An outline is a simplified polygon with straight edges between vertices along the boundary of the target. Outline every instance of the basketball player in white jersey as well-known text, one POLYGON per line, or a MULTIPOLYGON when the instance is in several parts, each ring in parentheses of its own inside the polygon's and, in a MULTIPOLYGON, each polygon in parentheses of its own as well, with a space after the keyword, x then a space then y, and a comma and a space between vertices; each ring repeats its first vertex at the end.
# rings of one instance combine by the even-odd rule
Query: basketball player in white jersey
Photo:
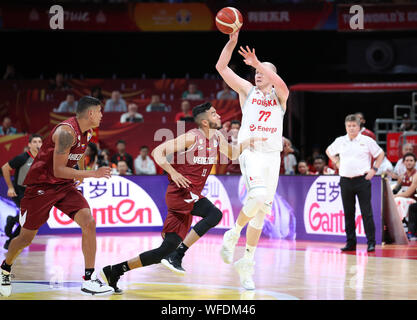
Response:
POLYGON ((238 31, 230 35, 230 39, 221 53, 216 68, 226 83, 239 94, 239 98, 242 111, 242 124, 238 136, 239 143, 250 137, 262 137, 268 139, 255 145, 254 150, 245 150, 239 158, 242 175, 245 181, 248 194, 247 199, 237 219, 235 226, 224 234, 221 256, 226 263, 232 263, 234 250, 242 229, 248 223, 246 238, 246 247, 244 257, 234 263, 234 267, 239 273, 241 285, 248 290, 254 290, 255 286, 252 276, 254 272, 254 253, 260 237, 264 223, 264 217, 271 213, 272 203, 278 183, 280 167, 280 153, 283 147, 282 142, 283 119, 286 109, 286 103, 290 92, 283 80, 277 75, 275 66, 268 62, 260 62, 255 55, 255 49, 240 47, 239 54, 242 55, 246 64, 256 69, 255 86, 251 83, 240 77, 228 67, 233 52, 238 40, 238 31))

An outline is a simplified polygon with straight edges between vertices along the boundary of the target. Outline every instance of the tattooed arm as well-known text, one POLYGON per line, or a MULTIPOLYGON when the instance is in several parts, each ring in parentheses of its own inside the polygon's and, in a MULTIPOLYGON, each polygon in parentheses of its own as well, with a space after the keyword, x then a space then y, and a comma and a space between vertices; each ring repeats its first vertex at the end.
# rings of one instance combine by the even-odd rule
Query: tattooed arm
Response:
POLYGON ((52 137, 53 142, 55 143, 53 159, 53 168, 54 176, 58 178, 67 179, 72 179, 81 180, 85 178, 92 177, 98 178, 105 177, 110 177, 110 173, 111 169, 107 167, 102 167, 97 170, 77 170, 66 166, 68 161, 70 150, 73 145, 75 141, 75 134, 72 128, 66 125, 62 125, 57 128, 52 137))

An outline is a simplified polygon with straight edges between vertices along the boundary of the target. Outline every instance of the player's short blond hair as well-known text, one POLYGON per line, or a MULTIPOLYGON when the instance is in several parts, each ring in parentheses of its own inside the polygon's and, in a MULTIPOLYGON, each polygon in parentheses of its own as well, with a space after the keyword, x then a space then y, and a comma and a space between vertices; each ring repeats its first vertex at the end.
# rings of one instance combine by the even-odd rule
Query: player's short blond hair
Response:
POLYGON ((262 62, 262 64, 268 67, 274 71, 276 73, 277 73, 277 69, 274 64, 273 64, 270 62, 262 62))

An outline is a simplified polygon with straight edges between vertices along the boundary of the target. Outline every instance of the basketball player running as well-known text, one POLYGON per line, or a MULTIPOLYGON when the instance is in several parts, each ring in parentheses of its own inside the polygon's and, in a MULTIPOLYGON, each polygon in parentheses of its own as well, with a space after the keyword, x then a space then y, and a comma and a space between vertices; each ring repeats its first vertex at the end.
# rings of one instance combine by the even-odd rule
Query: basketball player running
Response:
POLYGON ((24 182, 27 187, 20 208, 20 220, 21 230, 19 236, 11 241, 6 257, 1 266, 1 278, 0 294, 8 297, 12 291, 10 279, 11 266, 23 249, 30 245, 40 227, 48 220, 50 211, 53 206, 65 213, 82 228, 82 247, 85 263, 85 274, 81 290, 84 294, 101 295, 114 293, 112 288, 100 282, 94 271, 96 248, 96 239, 95 222, 90 212, 89 206, 86 200, 76 187, 86 178, 92 177, 97 178, 110 177, 110 167, 102 167, 95 171, 77 170, 73 168, 77 163, 83 169, 83 156, 89 141, 92 136, 92 128, 99 126, 102 117, 100 100, 88 96, 80 99, 76 111, 76 116, 68 119, 58 124, 44 142, 27 175, 24 182))
POLYGON ((245 180, 248 195, 247 200, 238 216, 235 226, 224 234, 221 255, 226 264, 232 263, 235 246, 239 238, 242 228, 249 222, 246 237, 246 250, 243 258, 234 263, 235 268, 239 273, 241 284, 247 290, 256 289, 252 277, 254 270, 254 253, 260 237, 264 223, 264 217, 271 213, 271 207, 278 183, 280 167, 280 152, 283 148, 282 143, 283 118, 286 110, 286 102, 289 94, 289 90, 283 80, 276 74, 276 67, 271 63, 258 61, 254 49, 240 47, 239 54, 242 55, 246 64, 256 69, 255 80, 255 86, 235 74, 228 66, 234 49, 238 40, 238 32, 234 32, 230 37, 221 54, 217 63, 216 68, 226 83, 239 94, 239 98, 242 111, 242 123, 238 138, 238 143, 249 137, 268 137, 267 142, 255 143, 255 150, 245 150, 239 158, 242 174, 245 180))
POLYGON ((137 257, 119 264, 103 267, 102 276, 114 290, 116 294, 121 294, 122 290, 117 287, 117 283, 121 275, 130 270, 155 264, 161 263, 175 273, 183 275, 186 271, 181 267, 183 257, 188 248, 209 230, 217 225, 222 220, 222 212, 207 199, 201 195, 204 186, 219 151, 231 159, 237 159, 241 151, 262 138, 248 139, 235 146, 230 145, 217 129, 221 128, 220 117, 211 103, 206 103, 193 108, 193 116, 199 127, 160 145, 152 152, 154 159, 168 174, 169 183, 166 194, 166 200, 168 212, 162 231, 163 242, 158 248, 142 253, 137 257), (187 235, 194 215, 202 218, 187 235), (174 154, 172 165, 168 162, 167 156, 174 154))

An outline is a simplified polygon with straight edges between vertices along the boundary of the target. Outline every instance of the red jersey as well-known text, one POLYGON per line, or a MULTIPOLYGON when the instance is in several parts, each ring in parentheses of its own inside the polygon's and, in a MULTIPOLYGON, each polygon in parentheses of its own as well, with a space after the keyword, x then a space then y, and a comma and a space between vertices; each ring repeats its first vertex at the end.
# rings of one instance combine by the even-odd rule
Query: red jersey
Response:
POLYGON ((62 125, 66 125, 72 128, 75 134, 76 140, 74 144, 71 148, 68 157, 67 167, 73 168, 82 157, 84 154, 88 143, 92 136, 92 129, 82 133, 77 120, 76 117, 72 117, 55 126, 43 143, 25 179, 24 184, 27 185, 52 184, 57 184, 74 183, 73 179, 69 179, 55 178, 53 170, 53 159, 54 147, 55 145, 52 139, 53 134, 57 128, 62 125))
MULTIPOLYGON (((195 143, 186 150, 182 152, 174 154, 174 157, 172 163, 173 168, 189 180, 192 182, 188 190, 200 197, 201 192, 211 171, 212 167, 216 162, 217 158, 217 153, 219 146, 219 133, 217 132, 209 139, 207 139, 203 132, 199 129, 193 129, 187 132, 193 134, 195 137, 195 143)), ((169 174, 168 177, 170 184, 176 187, 176 184, 172 180, 169 174)))
POLYGON ((415 174, 417 170, 415 169, 414 168, 410 175, 408 175, 407 170, 405 173, 402 179, 401 187, 410 187, 412 183, 412 179, 414 174, 415 174))
POLYGON ((370 137, 375 140, 376 140, 376 135, 370 130, 364 127, 363 127, 360 132, 363 135, 369 136, 370 137))

